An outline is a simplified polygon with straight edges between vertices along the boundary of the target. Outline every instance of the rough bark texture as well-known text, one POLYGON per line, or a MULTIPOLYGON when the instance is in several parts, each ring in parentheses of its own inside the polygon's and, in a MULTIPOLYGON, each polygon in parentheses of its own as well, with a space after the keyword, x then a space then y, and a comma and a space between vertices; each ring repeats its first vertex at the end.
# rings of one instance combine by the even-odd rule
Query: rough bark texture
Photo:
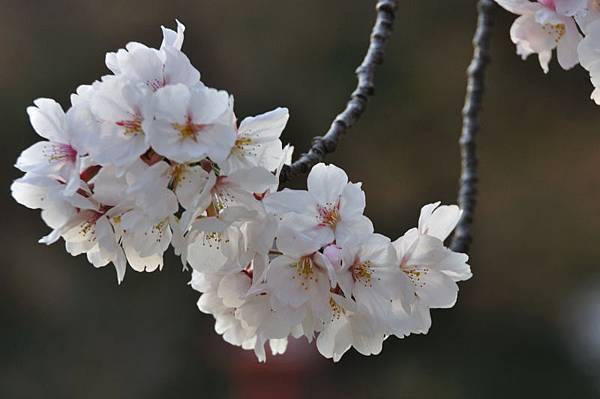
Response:
POLYGON ((367 52, 361 64, 356 70, 358 84, 343 112, 336 116, 325 136, 318 136, 313 139, 311 147, 308 152, 303 154, 289 166, 284 167, 280 176, 280 182, 285 182, 298 175, 308 173, 312 167, 323 160, 326 154, 335 151, 339 140, 354 123, 358 120, 365 110, 368 99, 374 92, 374 80, 376 66, 383 63, 385 47, 391 35, 395 14, 398 4, 398 0, 379 0, 376 5, 377 17, 370 38, 370 44, 367 52))
POLYGON ((472 230, 473 218, 477 197, 477 168, 476 143, 475 138, 480 126, 479 115, 482 105, 482 99, 484 91, 485 69, 490 60, 489 51, 495 4, 493 0, 480 0, 478 4, 478 24, 473 40, 474 51, 472 60, 467 71, 468 81, 464 107, 462 112, 463 118, 463 125, 460 141, 462 164, 462 170, 458 198, 458 203, 462 210, 463 214, 456 228, 451 245, 451 249, 458 252, 468 252, 472 239, 472 230))

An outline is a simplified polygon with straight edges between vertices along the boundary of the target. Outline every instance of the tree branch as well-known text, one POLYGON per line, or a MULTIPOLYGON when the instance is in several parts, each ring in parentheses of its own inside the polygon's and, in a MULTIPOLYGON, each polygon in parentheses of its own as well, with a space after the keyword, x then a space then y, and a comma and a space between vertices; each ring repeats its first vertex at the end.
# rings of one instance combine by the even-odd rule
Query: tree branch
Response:
POLYGON ((477 161, 475 136, 480 126, 479 113, 482 106, 482 99, 484 91, 485 69, 490 60, 489 50, 495 5, 493 0, 479 0, 478 7, 478 24, 473 40, 474 51, 472 60, 467 70, 468 80, 464 107, 462 112, 463 118, 462 134, 459 142, 461 147, 462 169, 458 198, 458 203, 463 212, 462 216, 457 226, 450 246, 452 250, 459 252, 468 252, 472 239, 472 226, 477 197, 477 161))
POLYGON ((303 154, 289 166, 284 167, 280 176, 280 183, 285 182, 298 175, 308 173, 312 167, 323 160, 326 154, 335 151, 337 144, 341 137, 361 116, 365 110, 368 99, 374 92, 374 85, 375 67, 383 62, 385 47, 391 35, 398 0, 378 0, 376 5, 377 17, 370 38, 370 44, 367 52, 361 64, 356 70, 358 84, 343 112, 337 115, 326 134, 322 137, 318 136, 313 138, 312 145, 308 152, 303 154))

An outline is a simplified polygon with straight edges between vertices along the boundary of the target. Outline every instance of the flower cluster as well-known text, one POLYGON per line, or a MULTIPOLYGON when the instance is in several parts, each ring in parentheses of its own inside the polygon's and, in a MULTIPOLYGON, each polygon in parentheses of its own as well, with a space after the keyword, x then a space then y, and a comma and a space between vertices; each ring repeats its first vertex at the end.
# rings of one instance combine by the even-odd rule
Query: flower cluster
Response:
POLYGON ((417 226, 395 241, 374 232, 372 222, 363 214, 366 199, 360 184, 350 183, 344 171, 333 165, 317 164, 310 173, 306 190, 278 190, 279 172, 291 161, 292 147, 284 147, 279 138, 288 120, 288 109, 281 108, 237 122, 229 93, 204 86, 199 74, 181 50, 185 28, 178 22, 177 32, 163 28, 163 42, 158 50, 136 42, 106 56, 106 64, 112 73, 77 89, 66 112, 52 99, 39 99, 27 110, 34 130, 45 139, 22 152, 15 165, 26 174, 12 184, 12 194, 19 203, 42 212, 43 221, 53 230, 39 241, 49 244, 62 238, 70 255, 86 254, 88 261, 96 267, 114 264, 120 284, 129 264, 133 270, 150 272, 163 268, 163 254, 171 245, 185 267, 192 266, 191 287, 201 293, 198 308, 216 319, 215 329, 229 343, 253 350, 262 362, 267 341, 273 354, 285 352, 288 336, 315 339, 320 353, 337 361, 351 346, 366 355, 379 353, 386 337, 428 332, 431 321, 428 309, 453 307, 458 289, 456 282, 471 277, 466 255, 453 252, 443 245, 462 214, 458 207, 435 204, 424 206, 417 226))
POLYGON ((512 25, 510 32, 511 39, 516 44, 517 54, 524 59, 533 54, 537 54, 541 66, 544 72, 548 72, 553 50, 556 49, 558 62, 563 69, 567 70, 579 64, 589 71, 592 83, 596 89, 592 93, 591 98, 600 106, 600 28, 600 0, 494 0, 501 6, 511 12, 519 15, 512 25))

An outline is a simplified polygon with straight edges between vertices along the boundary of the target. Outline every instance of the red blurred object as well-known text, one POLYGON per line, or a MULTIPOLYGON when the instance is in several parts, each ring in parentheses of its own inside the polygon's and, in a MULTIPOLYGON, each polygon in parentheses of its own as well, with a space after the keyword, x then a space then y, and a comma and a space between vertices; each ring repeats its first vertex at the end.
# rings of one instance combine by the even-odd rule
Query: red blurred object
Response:
POLYGON ((252 351, 242 351, 238 349, 228 356, 231 362, 228 367, 235 385, 232 392, 232 398, 257 399, 268 399, 272 398, 285 399, 294 399, 308 396, 305 390, 311 388, 310 381, 316 381, 320 372, 328 363, 327 359, 320 357, 316 350, 314 343, 310 344, 304 338, 298 339, 290 338, 286 353, 282 355, 272 356, 267 343, 267 363, 259 363, 252 351))

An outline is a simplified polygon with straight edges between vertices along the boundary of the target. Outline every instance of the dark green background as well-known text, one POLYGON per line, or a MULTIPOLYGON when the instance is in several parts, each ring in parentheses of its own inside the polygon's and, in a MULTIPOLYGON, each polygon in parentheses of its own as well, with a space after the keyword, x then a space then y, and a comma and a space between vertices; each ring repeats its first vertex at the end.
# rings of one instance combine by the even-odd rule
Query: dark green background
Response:
MULTIPOLYGON (((546 77, 533 58, 523 63, 515 54, 507 32, 514 17, 498 10, 479 145, 481 189, 471 261, 474 277, 461 285, 459 302, 453 310, 433 311, 433 327, 429 335, 386 340, 382 355, 366 358, 350 350, 338 365, 320 358, 312 346, 296 344, 284 358, 258 367, 250 355, 228 345, 213 332, 212 318, 195 310, 196 293, 188 287, 189 273, 182 273, 179 260, 169 253, 163 271, 147 275, 128 270, 124 283, 117 287, 114 267, 95 270, 83 257, 71 258, 59 243, 48 248, 35 242, 48 231, 36 212, 17 205, 9 196, 9 183, 21 174, 12 166, 21 150, 38 140, 24 110, 37 97, 53 97, 66 106, 72 90, 105 74, 104 53, 118 49, 131 39, 158 47, 161 39, 160 24, 173 26, 176 17, 187 25, 184 49, 207 84, 233 92, 238 116, 254 115, 284 105, 292 114, 282 140, 295 144, 298 153, 306 149, 312 136, 323 134, 355 85, 353 71, 362 58, 374 15, 373 1, 355 0, 35 1, 0 0, 0 91, 2 219, 0 283, 0 398, 319 397, 474 398, 597 398, 596 382, 600 375, 599 346, 579 345, 582 333, 600 340, 600 309, 580 303, 585 292, 600 292, 599 202, 600 198, 600 110, 588 97, 592 88, 586 73, 579 67, 567 74, 554 61, 546 77)), ((376 94, 362 119, 327 160, 344 167, 353 181, 363 181, 368 200, 366 211, 378 231, 395 238, 416 223, 421 205, 435 201, 454 202, 459 171, 458 135, 465 85, 464 72, 471 55, 470 39, 475 26, 475 0, 401 1, 396 27, 384 66, 378 70, 376 94)))

